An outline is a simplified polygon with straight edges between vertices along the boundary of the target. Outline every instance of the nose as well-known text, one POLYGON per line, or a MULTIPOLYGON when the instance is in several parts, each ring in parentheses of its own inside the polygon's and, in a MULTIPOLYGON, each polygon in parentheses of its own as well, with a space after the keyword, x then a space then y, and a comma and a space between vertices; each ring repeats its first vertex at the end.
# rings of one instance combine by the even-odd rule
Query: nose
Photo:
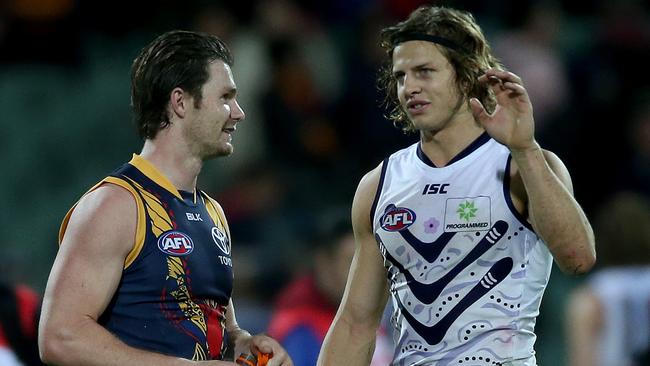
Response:
POLYGON ((404 76, 403 87, 403 92, 404 92, 406 96, 412 96, 417 94, 421 92, 421 88, 419 84, 416 79, 407 75, 404 76))
POLYGON ((239 122, 245 119, 245 114, 243 110, 239 104, 235 99, 233 102, 233 106, 231 107, 231 111, 230 115, 231 119, 235 120, 235 121, 239 122))

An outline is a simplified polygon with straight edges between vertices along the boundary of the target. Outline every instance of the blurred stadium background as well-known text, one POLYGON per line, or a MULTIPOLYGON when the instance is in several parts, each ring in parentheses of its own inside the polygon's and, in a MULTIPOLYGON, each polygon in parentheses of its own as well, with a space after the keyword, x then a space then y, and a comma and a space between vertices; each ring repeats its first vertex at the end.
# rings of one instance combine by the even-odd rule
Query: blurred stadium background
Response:
MULTIPOLYGON (((330 1, 252 0, 227 1, 3 0, 0 4, 0 159, 2 165, 0 227, 4 260, 0 272, 7 281, 27 283, 42 292, 56 251, 58 225, 68 208, 88 188, 142 147, 131 121, 129 102, 129 67, 138 50, 162 31, 179 28, 211 32, 226 40, 235 55, 235 77, 247 118, 234 134, 235 154, 231 157, 206 163, 199 186, 222 202, 231 224, 234 247, 236 288, 234 293, 240 324, 253 330, 264 331, 274 293, 296 272, 309 266, 301 255, 322 218, 348 210, 359 178, 388 154, 418 139, 401 133, 384 118, 374 80, 383 55, 377 44, 379 28, 400 20, 425 0, 334 0, 330 1)), ((567 0, 434 1, 471 11, 483 28, 496 53, 510 70, 522 75, 534 103, 538 138, 543 146, 559 154, 572 173, 576 197, 591 218, 608 198, 622 189, 649 194, 650 183, 650 5, 641 0, 575 2, 567 0)), ((566 294, 585 279, 564 276, 555 267, 538 322, 538 362, 544 365, 562 365, 566 356, 563 323, 566 294)))

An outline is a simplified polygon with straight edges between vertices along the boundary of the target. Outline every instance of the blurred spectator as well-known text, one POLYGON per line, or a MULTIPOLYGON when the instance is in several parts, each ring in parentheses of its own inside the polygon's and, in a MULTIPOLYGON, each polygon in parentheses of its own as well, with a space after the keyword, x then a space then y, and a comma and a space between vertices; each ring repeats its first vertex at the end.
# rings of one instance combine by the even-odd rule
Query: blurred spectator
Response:
POLYGON ((259 3, 256 9, 256 18, 259 30, 266 37, 270 59, 270 72, 268 76, 270 82, 262 98, 262 113, 265 133, 274 150, 283 161, 299 169, 310 169, 316 166, 332 166, 342 163, 337 154, 340 150, 340 132, 335 129, 334 119, 330 114, 331 105, 340 97, 342 85, 342 70, 345 64, 339 60, 339 53, 333 38, 315 14, 309 13, 300 3, 284 0, 272 0, 259 3))
POLYGON ((566 101, 569 93, 565 67, 557 48, 558 38, 562 33, 562 26, 564 22, 560 9, 548 2, 516 2, 518 12, 509 11, 510 27, 495 40, 494 45, 495 54, 500 58, 506 68, 517 74, 525 81, 525 85, 535 109, 535 125, 536 133, 544 135, 548 124, 553 122, 567 105, 566 101))
MULTIPOLYGON (((571 96, 569 114, 562 125, 574 125, 577 132, 572 139, 568 139, 564 149, 568 158, 567 164, 569 168, 576 167, 574 185, 578 187, 585 187, 579 194, 583 195, 585 209, 593 212, 604 197, 608 197, 620 188, 618 174, 600 174, 603 166, 618 167, 629 162, 631 157, 626 133, 632 120, 629 112, 635 109, 633 100, 650 84, 650 74, 639 71, 645 69, 650 55, 650 20, 647 1, 636 0, 612 1, 595 1, 593 17, 582 18, 575 16, 571 19, 575 29, 583 28, 579 42, 573 42, 566 50, 571 82, 575 89, 571 96), (581 27, 574 26, 581 23, 581 27)), ((554 130, 553 141, 562 138, 563 130, 554 130)), ((575 37, 576 33, 571 31, 566 37, 575 37)))
MULTIPOLYGON (((337 219, 321 226, 321 231, 311 243, 311 265, 306 274, 299 275, 282 290, 276 299, 274 312, 270 322, 268 331, 270 335, 280 341, 292 358, 296 366, 312 366, 316 365, 321 345, 335 315, 344 292, 348 273, 355 247, 350 219, 337 219)), ((381 326, 378 336, 372 365, 386 365, 392 358, 392 346, 387 337, 385 328, 381 326)))
POLYGON ((264 91, 268 88, 270 61, 267 52, 267 42, 265 34, 252 26, 248 26, 237 14, 234 3, 227 4, 209 1, 201 6, 197 6, 190 18, 190 29, 215 35, 225 40, 236 57, 237 69, 233 70, 234 76, 237 81, 239 104, 247 111, 246 124, 237 128, 237 139, 240 144, 247 146, 246 149, 239 150, 228 159, 228 169, 220 169, 219 178, 231 178, 230 173, 254 164, 258 162, 268 154, 268 143, 265 138, 264 124, 262 119, 261 98, 264 91))
POLYGON ((388 111, 381 105, 385 94, 376 86, 377 72, 384 59, 384 52, 379 46, 379 34, 382 27, 394 21, 385 9, 378 8, 368 14, 353 26, 354 37, 348 37, 351 44, 347 53, 347 70, 348 74, 345 93, 337 107, 336 115, 342 117, 333 121, 340 132, 348 155, 345 160, 357 160, 360 177, 364 171, 372 169, 389 153, 411 145, 420 137, 416 134, 407 134, 398 130, 387 117, 388 111), (361 135, 364 143, 359 143, 361 135))
POLYGON ((273 295, 287 277, 283 269, 288 268, 285 258, 277 253, 291 252, 294 242, 291 237, 295 229, 291 228, 291 216, 287 209, 287 195, 288 185, 280 170, 269 162, 256 164, 252 164, 237 171, 232 183, 219 190, 217 196, 229 218, 229 226, 231 234, 237 240, 237 244, 241 251, 232 259, 247 269, 238 271, 239 275, 235 277, 236 287, 239 294, 256 300, 263 301, 273 295), (264 261, 258 260, 265 257, 264 261))
POLYGON ((43 365, 40 361, 37 343, 37 332, 40 303, 40 297, 29 287, 22 285, 13 286, 5 283, 0 283, 0 366, 28 366, 43 365))
POLYGON ((603 206, 596 219, 595 227, 599 256, 599 269, 589 279, 586 285, 575 290, 570 297, 566 322, 568 334, 569 366, 650 366, 650 225, 650 201, 648 197, 633 193, 620 193, 603 206))

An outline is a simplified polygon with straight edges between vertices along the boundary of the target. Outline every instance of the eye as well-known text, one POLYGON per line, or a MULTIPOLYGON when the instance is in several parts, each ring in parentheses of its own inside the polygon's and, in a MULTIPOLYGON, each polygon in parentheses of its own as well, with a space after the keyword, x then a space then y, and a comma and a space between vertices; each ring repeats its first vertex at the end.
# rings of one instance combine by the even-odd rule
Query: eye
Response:
POLYGON ((424 68, 419 68, 417 71, 418 76, 423 77, 429 77, 435 70, 431 68, 423 67, 424 68))
POLYGON ((236 89, 230 89, 222 94, 221 99, 224 101, 229 101, 235 98, 237 93, 236 89))

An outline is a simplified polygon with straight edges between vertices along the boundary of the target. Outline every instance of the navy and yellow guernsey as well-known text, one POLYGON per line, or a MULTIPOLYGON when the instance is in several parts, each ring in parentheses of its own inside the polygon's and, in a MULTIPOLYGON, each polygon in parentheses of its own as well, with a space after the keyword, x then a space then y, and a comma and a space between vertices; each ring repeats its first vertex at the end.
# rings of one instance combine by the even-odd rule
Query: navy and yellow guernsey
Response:
MULTIPOLYGON (((196 193, 180 192, 150 163, 138 155, 134 155, 132 160, 93 187, 90 192, 103 184, 116 184, 132 193, 137 203, 137 227, 135 243, 125 260, 122 278, 111 302, 98 321, 120 339, 131 346, 164 354, 195 360, 221 359, 225 350, 224 337, 226 310, 232 291, 233 278, 229 230, 222 210, 218 203, 203 192, 196 193)), ((63 221, 59 235, 59 243, 63 238, 73 207, 63 221)))

